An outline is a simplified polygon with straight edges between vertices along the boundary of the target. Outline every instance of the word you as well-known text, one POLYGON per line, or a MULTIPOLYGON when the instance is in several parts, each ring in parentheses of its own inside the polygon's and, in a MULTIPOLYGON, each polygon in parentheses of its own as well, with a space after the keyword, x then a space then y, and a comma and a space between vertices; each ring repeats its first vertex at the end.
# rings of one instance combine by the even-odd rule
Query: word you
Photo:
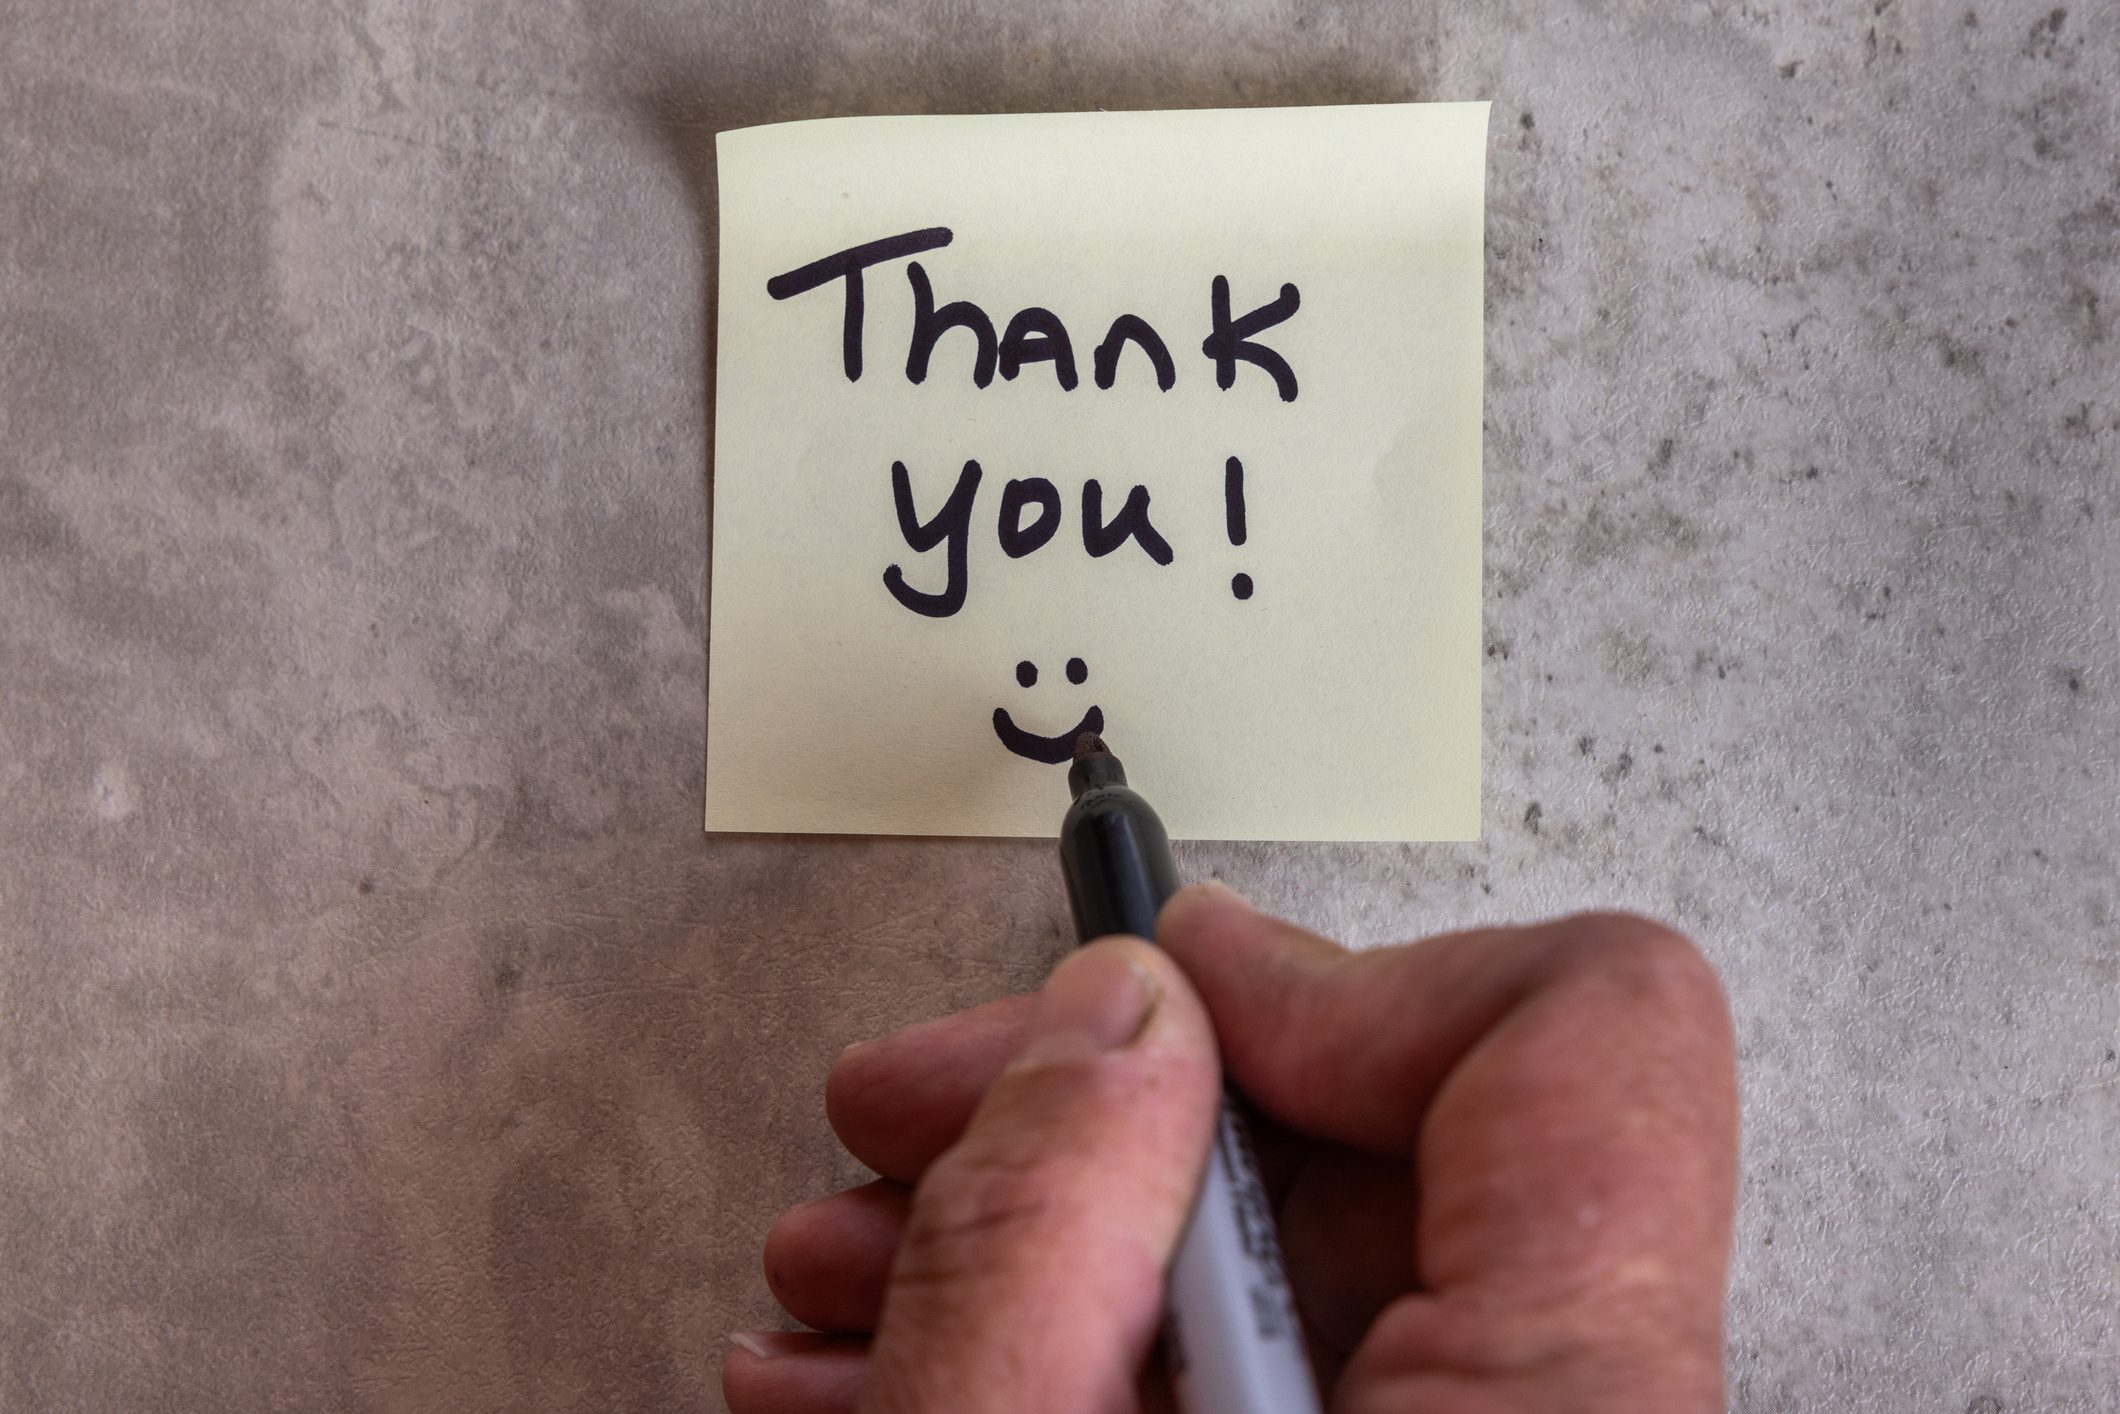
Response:
MULTIPOLYGON (((968 593, 969 551, 974 505, 985 473, 977 460, 966 461, 950 494, 931 518, 922 520, 914 498, 910 474, 903 461, 892 462, 892 490, 899 531, 911 549, 920 554, 943 546, 946 578, 941 590, 927 593, 910 586, 900 565, 890 565, 882 576, 887 589, 903 607, 928 617, 947 618, 962 609, 968 593)), ((1132 487, 1119 509, 1106 520, 1103 485, 1093 477, 1082 485, 1079 535, 1089 557, 1101 559, 1132 540, 1159 566, 1174 561, 1174 549, 1149 519, 1150 492, 1140 484, 1132 487)), ((1045 477, 1010 479, 1002 489, 996 523, 997 543, 1008 558, 1018 559, 1037 551, 1055 538, 1064 515, 1060 490, 1045 477)), ((1234 455, 1225 462, 1225 525, 1231 545, 1243 545, 1247 537, 1242 464, 1234 455)), ((1251 598, 1254 586, 1248 573, 1234 575, 1231 592, 1240 600, 1251 598)))
MULTIPOLYGON (((863 377, 868 270, 905 259, 913 316, 904 376, 915 386, 927 381, 936 347, 946 333, 959 329, 972 340, 971 383, 984 390, 998 376, 1012 383, 1031 365, 1048 364, 1059 391, 1072 394, 1080 385, 1074 342, 1063 320, 1043 305, 1019 309, 997 330, 992 316, 973 301, 958 299, 938 306, 931 277, 914 255, 949 246, 954 237, 947 227, 932 227, 851 246, 770 278, 766 291, 777 302, 839 283, 842 297, 841 366, 847 381, 863 377)), ((984 473, 978 461, 968 459, 940 509, 923 520, 903 461, 890 464, 898 530, 915 554, 943 548, 946 579, 939 591, 916 590, 896 563, 884 570, 883 582, 899 604, 917 614, 945 619, 962 609, 968 592, 969 545, 974 507, 984 473)), ((1221 390, 1234 388, 1240 363, 1264 372, 1282 402, 1296 401, 1299 383, 1287 359, 1257 337, 1294 316, 1301 304, 1297 286, 1284 282, 1275 299, 1239 315, 1233 314, 1230 281, 1217 273, 1209 283, 1207 332, 1199 346, 1221 390)), ((1150 492, 1139 483, 1130 488, 1117 511, 1106 518, 1103 485, 1092 478, 1080 490, 1080 537, 1092 559, 1109 555, 1131 540, 1157 565, 1171 565, 1175 551, 1149 518, 1150 492)), ((1059 489, 1043 476, 1009 480, 1002 489, 995 528, 1001 549, 1011 560, 1029 555, 1055 539, 1064 516, 1059 489)), ((1091 380, 1099 390, 1113 388, 1127 347, 1138 349, 1160 392, 1175 388, 1179 368, 1162 333, 1138 314, 1120 313, 1091 353, 1091 380)), ((1231 455, 1224 466, 1225 529, 1231 545, 1246 541, 1243 465, 1231 455)), ((1255 588, 1249 574, 1237 573, 1230 583, 1235 598, 1249 600, 1255 588)))

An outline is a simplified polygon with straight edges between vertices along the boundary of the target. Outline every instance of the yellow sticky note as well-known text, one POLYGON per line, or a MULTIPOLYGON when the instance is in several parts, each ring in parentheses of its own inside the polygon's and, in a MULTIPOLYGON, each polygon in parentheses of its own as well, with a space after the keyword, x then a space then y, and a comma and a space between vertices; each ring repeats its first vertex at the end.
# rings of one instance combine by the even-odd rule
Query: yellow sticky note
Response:
POLYGON ((731 131, 718 138, 721 230, 705 824, 710 830, 979 835, 1053 835, 1068 799, 1064 760, 1078 732, 1098 729, 1176 837, 1411 840, 1476 838, 1479 818, 1480 514, 1485 103, 1219 111, 836 119, 731 131))

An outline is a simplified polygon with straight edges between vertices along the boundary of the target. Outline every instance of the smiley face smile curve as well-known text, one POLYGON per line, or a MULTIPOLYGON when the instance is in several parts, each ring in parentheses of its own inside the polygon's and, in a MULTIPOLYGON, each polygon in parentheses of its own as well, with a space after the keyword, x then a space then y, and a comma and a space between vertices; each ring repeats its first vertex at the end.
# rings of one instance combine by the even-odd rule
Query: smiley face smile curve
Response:
POLYGON ((1047 737, 1025 731, 1016 725, 1006 708, 995 708, 993 715, 994 732, 1007 750, 1021 757, 1046 764, 1060 764, 1072 760, 1076 739, 1085 732, 1103 735, 1104 717, 1100 707, 1091 706, 1078 724, 1060 735, 1047 737))

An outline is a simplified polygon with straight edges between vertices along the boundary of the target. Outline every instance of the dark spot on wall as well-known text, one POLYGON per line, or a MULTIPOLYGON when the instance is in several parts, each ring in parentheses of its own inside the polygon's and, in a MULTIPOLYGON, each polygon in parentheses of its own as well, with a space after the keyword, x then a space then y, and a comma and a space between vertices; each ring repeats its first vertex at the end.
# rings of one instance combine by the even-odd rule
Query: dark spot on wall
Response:
POLYGON ((1543 814, 1542 805, 1535 801, 1528 805, 1524 813, 1523 822, 1528 831, 1535 835, 1541 833, 1541 823, 1543 814))
POLYGON ((2056 7, 2046 17, 2033 21, 2021 50, 2022 55, 2027 58, 2052 60, 2057 57, 2059 49, 2059 36, 2068 16, 2067 9, 2056 7))
POLYGON ((1520 114, 1519 124, 1522 129, 1528 131, 1535 128, 1535 120, 1533 114, 1527 110, 1520 114))
POLYGON ((1789 80, 1795 77, 1800 67, 1801 61, 1797 60, 1792 60, 1780 66, 1778 71, 1782 79, 1789 80))
POLYGON ((48 497, 33 489, 25 480, 0 480, 0 546, 13 554, 33 555, 53 559, 78 559, 86 556, 81 539, 67 519, 54 507, 48 497))
POLYGON ((1811 465, 1806 467, 1804 474, 1805 479, 1810 480, 1815 480, 1819 479, 1821 475, 1820 468, 1815 465, 1811 465))
POLYGON ((1634 758, 1630 749, 1622 749, 1612 763, 1599 773, 1601 781, 1609 788, 1616 788, 1620 781, 1633 772, 1634 758))
POLYGON ((1963 368, 1969 371, 1977 371, 1981 365, 1981 358, 1976 348, 1940 333, 1934 340, 1939 350, 1943 367, 1951 369, 1963 368))
POLYGON ((357 892, 362 895, 370 895, 375 891, 376 883, 373 877, 364 876, 357 882, 357 892))
POLYGON ((498 990, 505 992, 514 990, 520 984, 523 974, 520 965, 513 959, 503 959, 496 967, 494 973, 494 984, 498 990))
POLYGON ((2000 1399, 1990 1394, 1982 1394, 1974 1397, 1966 1406, 1966 1414, 2004 1414, 2006 1407, 2000 1399))
POLYGON ((2072 322, 2080 322, 2083 327, 2082 342, 2089 344, 2103 343, 2107 334, 2107 325, 2101 311, 2101 300, 2097 291, 2079 282, 2073 288, 2065 303, 2065 311, 2072 322))
POLYGON ((1666 437, 1660 440, 1651 465, 1656 468, 1662 468, 1668 466, 1672 460, 1675 449, 1675 442, 1673 438, 1666 437))
POLYGON ((1588 756, 1593 752, 1595 744, 1595 737, 1588 735, 1583 735, 1578 737, 1576 745, 1579 755, 1588 756))

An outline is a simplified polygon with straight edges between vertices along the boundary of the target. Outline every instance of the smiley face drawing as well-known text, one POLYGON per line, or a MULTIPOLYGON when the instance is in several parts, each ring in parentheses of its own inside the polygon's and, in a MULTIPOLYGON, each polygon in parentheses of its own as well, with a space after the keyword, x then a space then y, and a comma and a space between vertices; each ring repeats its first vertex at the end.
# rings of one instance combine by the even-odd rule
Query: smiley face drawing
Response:
MULTIPOLYGON (((1091 705, 1076 724, 1058 735, 1044 736, 1024 730, 1016 724, 1007 708, 996 707, 992 719, 996 735, 1007 750, 1023 758, 1046 764, 1060 764, 1072 760, 1076 740, 1084 732, 1103 734, 1104 716, 1099 706, 1091 705)), ((1039 676, 1036 665, 1026 659, 1016 665, 1016 677, 1019 685, 1027 689, 1035 686, 1039 676)), ((1083 659, 1076 657, 1068 660, 1064 672, 1071 683, 1080 685, 1086 681, 1088 670, 1083 659)))

